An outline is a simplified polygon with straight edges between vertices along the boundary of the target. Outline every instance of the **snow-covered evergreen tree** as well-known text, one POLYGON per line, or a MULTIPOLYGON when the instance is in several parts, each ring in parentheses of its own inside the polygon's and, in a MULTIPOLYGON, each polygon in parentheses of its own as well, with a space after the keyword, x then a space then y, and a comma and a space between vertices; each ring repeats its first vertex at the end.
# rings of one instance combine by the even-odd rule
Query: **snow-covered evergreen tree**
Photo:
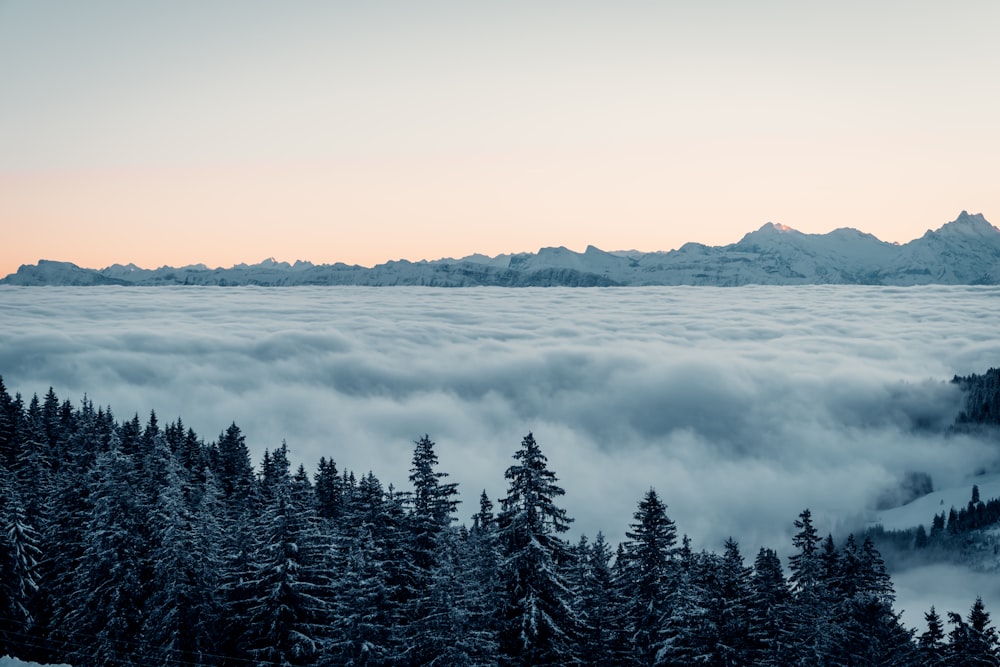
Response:
POLYGON ((675 558, 676 526, 666 513, 666 506, 660 499, 655 490, 650 488, 639 503, 625 543, 625 593, 627 601, 625 611, 625 629, 629 637, 633 652, 632 660, 638 665, 652 665, 656 660, 657 648, 664 640, 665 620, 671 612, 668 608, 673 589, 677 586, 678 570, 675 558))
POLYGON ((997 634, 980 596, 975 602, 968 615, 966 623, 956 612, 948 612, 949 620, 953 626, 948 636, 949 642, 945 652, 945 664, 949 667, 965 666, 970 667, 995 667, 1000 664, 1000 658, 997 654, 997 634))
POLYGON ((250 593, 246 598, 246 613, 243 637, 244 650, 253 660, 268 664, 291 666, 328 664, 331 639, 329 625, 333 612, 333 590, 330 578, 330 545, 323 542, 314 505, 305 500, 312 497, 310 489, 295 490, 296 481, 289 477, 286 449, 283 444, 278 455, 270 457, 274 467, 265 489, 267 501, 259 523, 262 539, 259 552, 255 555, 250 578, 242 586, 250 593))
POLYGON ((791 599, 789 588, 784 576, 780 559, 773 549, 761 547, 755 560, 751 582, 752 586, 748 612, 748 640, 750 651, 749 655, 751 664, 767 667, 776 667, 783 664, 783 660, 781 648, 782 632, 791 599))
POLYGON ((500 665, 565 665, 574 661, 574 649, 577 638, 578 619, 572 605, 573 597, 566 581, 565 568, 572 556, 570 547, 559 535, 567 530, 571 521, 565 510, 555 504, 555 499, 564 494, 532 434, 528 433, 514 457, 518 462, 504 472, 509 484, 498 519, 501 560, 499 570, 504 599, 499 635, 500 665))
POLYGON ((918 664, 922 667, 938 667, 944 664, 944 658, 945 646, 944 641, 945 635, 943 623, 932 604, 929 611, 924 614, 927 630, 921 634, 918 641, 919 653, 919 659, 918 664))
POLYGON ((180 662, 193 665, 217 665, 222 608, 219 592, 223 561, 222 556, 223 543, 220 519, 222 512, 220 493, 210 472, 204 486, 196 491, 186 482, 187 472, 166 443, 165 438, 158 438, 153 451, 164 471, 163 483, 157 493, 153 508, 151 569, 156 585, 149 598, 142 633, 143 655, 165 664, 180 662))
POLYGON ((37 531, 29 522, 18 492, 7 470, 0 465, 0 653, 7 655, 19 654, 18 647, 28 642, 34 620, 32 612, 32 602, 38 591, 38 567, 41 554, 37 531))
POLYGON ((408 557, 404 520, 405 512, 400 498, 390 490, 386 492, 375 475, 369 472, 357 484, 345 506, 346 512, 337 535, 336 568, 337 576, 332 630, 334 635, 332 663, 348 665, 385 665, 398 663, 402 649, 403 609, 409 593, 413 569, 408 557))
POLYGON ((622 634, 623 612, 621 601, 615 594, 617 590, 611 563, 612 556, 610 548, 602 533, 598 533, 583 555, 584 575, 581 589, 578 594, 578 606, 581 624, 579 659, 581 664, 595 667, 621 663, 626 656, 618 642, 622 634))
POLYGON ((794 553, 789 559, 789 579, 793 592, 782 631, 782 655, 784 663, 790 665, 816 665, 828 662, 831 647, 837 644, 837 628, 833 623, 826 577, 835 564, 836 551, 831 552, 820 548, 822 541, 813 524, 810 509, 804 509, 794 523, 798 531, 793 538, 794 553))
POLYGON ((148 573, 149 515, 139 488, 140 480, 132 457, 121 452, 114 441, 109 451, 99 456, 92 471, 89 486, 90 511, 82 554, 74 569, 74 589, 59 625, 68 638, 87 637, 87 644, 73 640, 67 655, 71 661, 91 665, 118 665, 129 662, 142 648, 138 641, 145 618, 148 593, 155 582, 148 573))

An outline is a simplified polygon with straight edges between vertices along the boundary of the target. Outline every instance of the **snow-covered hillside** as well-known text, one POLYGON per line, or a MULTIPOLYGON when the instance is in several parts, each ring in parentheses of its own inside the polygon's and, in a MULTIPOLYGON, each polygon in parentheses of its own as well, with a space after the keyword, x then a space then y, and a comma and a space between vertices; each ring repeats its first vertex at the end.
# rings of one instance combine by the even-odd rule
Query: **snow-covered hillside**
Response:
POLYGON ((2 656, 0 659, 0 667, 71 667, 67 665, 41 665, 37 663, 27 662, 14 658, 6 656, 2 656))
POLYGON ((0 282, 13 285, 253 285, 276 286, 315 285, 417 285, 450 287, 488 285, 513 287, 526 286, 702 285, 710 286, 829 284, 913 285, 924 284, 1000 284, 1000 231, 981 215, 964 212, 955 220, 904 245, 891 244, 855 229, 841 228, 826 234, 805 234, 784 226, 768 223, 733 244, 716 247, 690 243, 670 252, 604 251, 590 245, 582 254, 562 247, 490 258, 483 255, 414 262, 404 260, 387 262, 371 268, 340 263, 316 265, 302 260, 291 264, 268 259, 255 265, 240 264, 224 269, 196 265, 150 269, 118 264, 99 270, 86 269, 67 262, 40 260, 37 265, 24 265, 0 282))
POLYGON ((973 485, 977 485, 983 501, 1000 497, 1000 473, 970 477, 960 485, 938 490, 916 499, 902 506, 878 512, 871 521, 871 525, 881 525, 887 530, 904 530, 923 525, 925 529, 929 529, 934 516, 943 512, 947 513, 951 508, 960 509, 968 504, 971 498, 973 485))

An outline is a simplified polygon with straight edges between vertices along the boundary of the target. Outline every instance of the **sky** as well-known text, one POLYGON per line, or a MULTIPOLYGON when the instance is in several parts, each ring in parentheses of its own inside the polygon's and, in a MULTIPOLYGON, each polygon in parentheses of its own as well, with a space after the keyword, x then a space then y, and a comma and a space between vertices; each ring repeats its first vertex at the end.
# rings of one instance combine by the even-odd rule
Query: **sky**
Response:
POLYGON ((995 0, 819 3, 796 0, 664 2, 329 2, 0 0, 0 276, 44 257, 98 269, 116 263, 225 266, 267 258, 360 264, 529 251, 544 247, 669 250, 691 240, 712 245, 730 244, 770 220, 813 234, 854 226, 887 241, 906 242, 953 219, 964 209, 1000 220, 995 158, 1000 152, 997 30, 1000 6, 995 0))
MULTIPOLYGON (((234 421, 241 427, 256 466, 265 452, 287 442, 292 462, 314 473, 322 455, 361 476, 370 470, 385 484, 406 491, 414 441, 427 434, 435 441, 440 467, 462 494, 457 518, 467 525, 483 489, 495 503, 506 494, 505 471, 525 434, 532 432, 566 493, 558 502, 574 520, 570 539, 602 531, 613 545, 623 539, 640 498, 655 487, 680 533, 690 535, 694 548, 720 551, 727 536, 736 538, 749 562, 762 545, 789 554, 796 515, 808 506, 822 535, 863 529, 878 498, 893 491, 907 473, 927 472, 936 489, 972 486, 971 472, 998 469, 996 441, 943 433, 960 409, 961 394, 947 381, 956 374, 983 373, 1000 359, 1000 290, 978 287, 886 287, 832 286, 720 288, 471 288, 460 290, 425 288, 29 288, 0 287, 0 372, 8 392, 43 396, 49 387, 76 406, 85 395, 96 405, 109 406, 119 420, 156 413, 161 426, 180 418, 209 443, 234 421)), ((964 613, 979 594, 991 609, 1000 609, 1000 582, 951 567, 937 567, 930 582, 918 572, 899 577, 898 593, 913 626, 931 604, 964 613)))

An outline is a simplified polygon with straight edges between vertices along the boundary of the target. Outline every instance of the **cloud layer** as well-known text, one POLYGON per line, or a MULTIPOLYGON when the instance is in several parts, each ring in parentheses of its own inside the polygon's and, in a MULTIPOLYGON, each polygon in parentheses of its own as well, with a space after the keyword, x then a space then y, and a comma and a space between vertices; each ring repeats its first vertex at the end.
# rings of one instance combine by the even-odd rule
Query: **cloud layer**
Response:
POLYGON ((243 428, 255 458, 286 440, 294 457, 312 470, 321 455, 361 474, 371 468, 382 481, 406 489, 412 442, 426 432, 437 442, 441 466, 463 490, 462 521, 474 512, 482 488, 495 499, 505 492, 503 473, 524 434, 533 431, 567 492, 564 502, 579 532, 621 539, 642 492, 656 486, 681 532, 690 534, 696 547, 716 549, 733 534, 749 559, 761 544, 787 550, 792 521, 802 508, 811 507, 823 531, 851 528, 863 519, 874 498, 907 471, 928 471, 938 487, 960 482, 969 471, 993 464, 995 450, 971 437, 946 438, 936 430, 953 420, 960 396, 943 380, 1000 364, 1000 291, 991 288, 941 287, 895 289, 839 286, 784 288, 484 289, 360 288, 232 289, 0 288, 0 371, 10 392, 43 393, 50 387, 75 403, 84 395, 123 418, 155 409, 162 423, 179 417, 209 441, 233 420, 243 428))

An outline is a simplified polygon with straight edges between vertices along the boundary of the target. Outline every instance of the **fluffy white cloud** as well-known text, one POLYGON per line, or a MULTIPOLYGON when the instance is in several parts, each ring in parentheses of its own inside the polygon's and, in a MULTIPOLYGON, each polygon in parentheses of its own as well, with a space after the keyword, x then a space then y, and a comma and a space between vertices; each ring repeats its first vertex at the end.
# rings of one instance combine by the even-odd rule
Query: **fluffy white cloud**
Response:
POLYGON ((505 492, 503 473, 524 434, 533 431, 567 492, 564 502, 579 531, 620 539, 643 492, 654 485, 668 504, 670 514, 698 547, 717 549, 729 534, 739 539, 748 558, 763 544, 786 550, 794 517, 810 506, 824 531, 858 526, 874 497, 908 471, 927 471, 939 487, 995 460, 994 447, 973 438, 941 435, 958 410, 959 392, 945 381, 953 375, 984 371, 1000 359, 1000 316, 996 289, 963 287, 880 288, 811 286, 790 288, 480 289, 363 288, 227 289, 153 288, 0 288, 0 371, 10 391, 41 394, 52 385, 60 397, 77 401, 84 393, 122 418, 155 409, 162 423, 179 417, 210 441, 233 420, 243 428, 255 457, 287 440, 293 456, 312 470, 321 455, 361 474, 371 469, 385 482, 406 488, 412 442, 426 432, 437 442, 441 466, 463 490, 462 518, 473 514, 480 489, 495 499, 505 492))

